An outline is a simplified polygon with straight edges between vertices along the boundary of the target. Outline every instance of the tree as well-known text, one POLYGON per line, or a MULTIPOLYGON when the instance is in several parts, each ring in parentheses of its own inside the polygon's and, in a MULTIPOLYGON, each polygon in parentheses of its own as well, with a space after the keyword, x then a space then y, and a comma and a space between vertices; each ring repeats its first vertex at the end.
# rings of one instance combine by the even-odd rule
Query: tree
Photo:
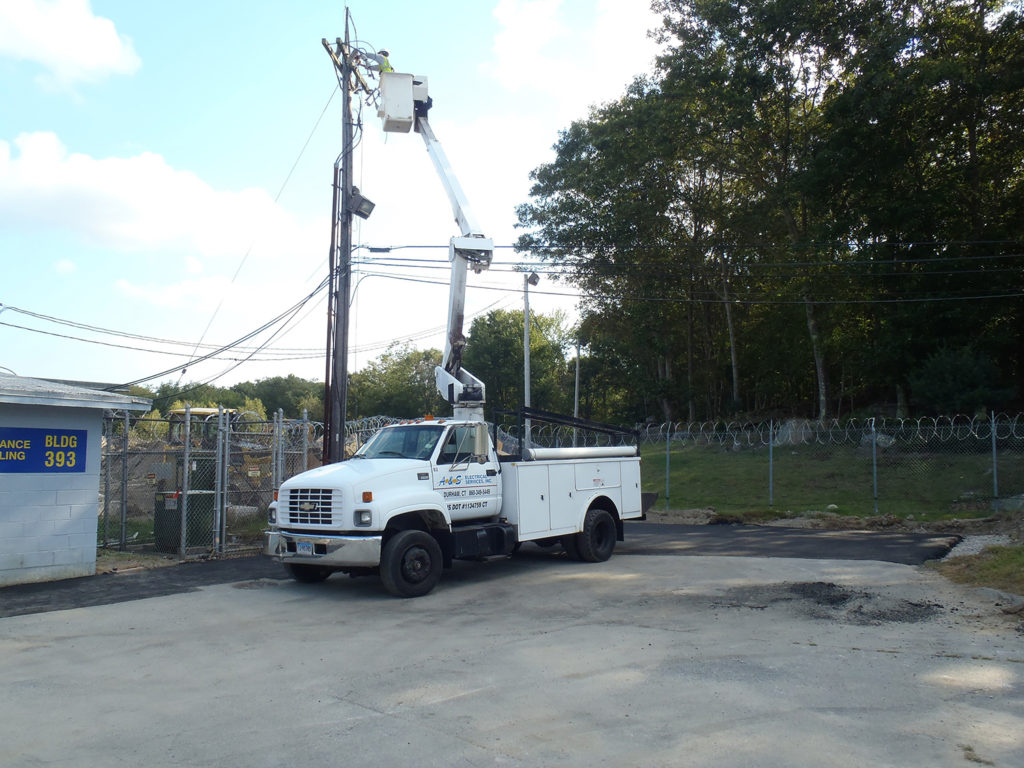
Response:
POLYGON ((985 355, 970 348, 954 350, 943 347, 930 355, 910 378, 917 401, 931 414, 969 414, 1002 408, 1013 394, 1012 388, 1001 388, 996 385, 998 378, 996 369, 985 355))
MULTIPOLYGON (((490 409, 517 410, 524 403, 523 311, 495 310, 474 319, 469 332, 467 345, 463 357, 464 366, 485 383, 487 404, 490 409)), ((563 413, 568 405, 571 409, 571 388, 566 388, 565 335, 562 315, 535 315, 531 312, 530 358, 531 362, 531 406, 563 413)))
POLYGON ((1024 125, 1024 29, 1019 11, 1002 2, 972 0, 968 2, 877 2, 872 25, 862 25, 844 88, 826 105, 824 133, 818 151, 816 177, 829 200, 837 234, 854 242, 859 259, 872 262, 873 298, 880 301, 866 313, 871 333, 863 368, 869 386, 893 388, 905 414, 912 375, 943 343, 958 347, 970 344, 998 362, 1003 380, 1014 381, 1021 373, 1021 310, 1018 296, 1024 286, 1024 270, 1005 258, 1020 248, 1024 157, 1020 126, 1024 125))
POLYGON ((741 409, 812 410, 822 420, 846 405, 894 391, 904 403, 910 375, 942 339, 981 344, 1006 382, 1022 374, 1024 269, 1018 255, 1024 227, 1024 25, 1019 8, 1004 0, 752 0, 661 0, 663 53, 654 76, 637 79, 621 99, 594 110, 559 135, 555 160, 534 170, 530 201, 518 208, 520 225, 528 230, 517 245, 554 264, 585 293, 582 309, 591 359, 604 359, 629 394, 623 411, 657 407, 663 419, 682 411, 714 417, 741 409))
POLYGON ((358 372, 351 374, 349 390, 349 418, 382 415, 400 418, 414 418, 429 414, 447 414, 451 409, 437 393, 434 376, 434 368, 440 364, 441 354, 439 350, 415 350, 407 343, 392 345, 377 359, 358 372))
POLYGON ((687 215, 678 211, 677 170, 672 164, 671 126, 677 113, 650 83, 638 79, 624 98, 593 112, 589 120, 576 122, 560 135, 554 161, 533 171, 532 202, 518 207, 519 225, 531 229, 516 245, 558 265, 584 293, 582 312, 595 330, 599 324, 641 363, 644 374, 632 382, 639 394, 658 400, 664 418, 671 418, 679 394, 678 353, 684 310, 680 304, 654 305, 646 299, 664 292, 666 284, 680 291, 693 281, 694 271, 676 268, 674 255, 695 253, 688 242, 679 249, 679 231, 686 228, 687 215))
POLYGON ((245 397, 257 399, 263 403, 270 414, 282 409, 287 418, 301 418, 303 403, 312 402, 312 398, 317 398, 322 401, 324 389, 323 383, 307 380, 290 374, 284 377, 271 377, 251 382, 246 382, 233 386, 231 390, 245 397))

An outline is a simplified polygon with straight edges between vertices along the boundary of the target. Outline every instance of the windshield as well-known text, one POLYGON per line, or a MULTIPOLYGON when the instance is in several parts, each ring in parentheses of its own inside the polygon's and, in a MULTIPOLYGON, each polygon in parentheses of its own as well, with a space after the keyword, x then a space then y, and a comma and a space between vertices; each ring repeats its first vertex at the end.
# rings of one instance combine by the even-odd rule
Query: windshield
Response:
POLYGON ((444 430, 441 425, 410 425, 385 428, 378 432, 353 455, 357 458, 404 458, 428 460, 444 430))

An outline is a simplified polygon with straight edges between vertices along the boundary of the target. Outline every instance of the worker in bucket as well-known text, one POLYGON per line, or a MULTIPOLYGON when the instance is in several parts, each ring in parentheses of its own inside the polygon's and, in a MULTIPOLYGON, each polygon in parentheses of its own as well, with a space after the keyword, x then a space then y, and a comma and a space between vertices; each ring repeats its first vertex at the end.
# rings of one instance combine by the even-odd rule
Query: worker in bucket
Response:
POLYGON ((369 65, 369 69, 374 70, 378 70, 381 72, 393 72, 394 70, 388 59, 389 55, 389 51, 385 49, 381 49, 377 54, 371 53, 367 54, 368 58, 376 62, 376 66, 372 65, 369 65))

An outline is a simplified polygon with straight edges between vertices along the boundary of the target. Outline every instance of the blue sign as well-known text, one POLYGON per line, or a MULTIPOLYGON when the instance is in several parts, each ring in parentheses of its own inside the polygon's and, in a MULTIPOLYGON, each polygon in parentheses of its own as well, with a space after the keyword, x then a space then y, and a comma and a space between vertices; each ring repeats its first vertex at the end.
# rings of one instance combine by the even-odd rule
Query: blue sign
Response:
POLYGON ((0 427, 0 473, 66 473, 85 472, 87 451, 87 430, 80 430, 0 427))

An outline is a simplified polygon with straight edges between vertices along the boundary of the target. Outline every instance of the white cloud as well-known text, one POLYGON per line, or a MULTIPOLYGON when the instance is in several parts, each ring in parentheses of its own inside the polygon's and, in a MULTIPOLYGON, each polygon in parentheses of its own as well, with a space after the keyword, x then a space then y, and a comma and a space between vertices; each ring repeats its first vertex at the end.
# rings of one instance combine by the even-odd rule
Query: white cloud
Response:
POLYGON ((552 65, 560 58, 555 50, 549 50, 549 44, 566 35, 567 30, 562 27, 558 17, 561 0, 500 0, 492 13, 502 27, 494 39, 495 64, 488 69, 508 90, 533 89, 547 90, 557 78, 557 71, 552 65))
MULTIPOLYGON (((303 221, 285 211, 263 190, 249 189, 238 192, 215 189, 193 173, 172 168, 159 154, 101 158, 70 152, 53 133, 20 134, 13 142, 0 141, 0 229, 9 232, 65 232, 87 249, 76 261, 89 263, 86 277, 116 289, 123 307, 132 307, 144 317, 171 314, 178 319, 175 328, 156 335, 199 339, 207 329, 210 339, 233 339, 307 295, 327 272, 324 234, 329 229, 326 215, 303 221)), ((295 338, 316 338, 323 332, 320 316, 295 338)), ((66 259, 54 267, 61 274, 75 266, 66 259)))
POLYGON ((142 64, 130 38, 119 33, 112 20, 94 15, 89 0, 3 0, 0 4, 0 55, 36 63, 45 68, 48 74, 41 79, 48 85, 66 87, 79 83, 96 82, 112 74, 133 74, 142 64))
MULTIPOLYGON (((240 257, 256 242, 260 252, 288 253, 307 241, 299 224, 261 189, 246 189, 238 192, 215 189, 192 172, 173 168, 160 155, 148 151, 132 157, 97 158, 69 151, 52 132, 19 134, 12 144, 0 139, 0 220, 9 228, 63 229, 103 247, 124 251, 175 250, 194 259, 240 257)), ((192 261, 185 266, 193 272, 198 262, 192 261)))
POLYGON ((587 107, 619 97, 635 76, 649 71, 658 47, 646 34, 657 25, 660 17, 650 10, 650 0, 599 0, 595 8, 589 2, 584 9, 562 0, 501 0, 493 12, 501 27, 494 40, 494 61, 483 64, 486 75, 496 78, 508 90, 529 93, 533 99, 543 95, 552 99, 561 123, 585 117, 587 107))
POLYGON ((66 275, 74 273, 77 268, 74 262, 68 259, 60 259, 55 263, 54 268, 57 274, 66 275))

